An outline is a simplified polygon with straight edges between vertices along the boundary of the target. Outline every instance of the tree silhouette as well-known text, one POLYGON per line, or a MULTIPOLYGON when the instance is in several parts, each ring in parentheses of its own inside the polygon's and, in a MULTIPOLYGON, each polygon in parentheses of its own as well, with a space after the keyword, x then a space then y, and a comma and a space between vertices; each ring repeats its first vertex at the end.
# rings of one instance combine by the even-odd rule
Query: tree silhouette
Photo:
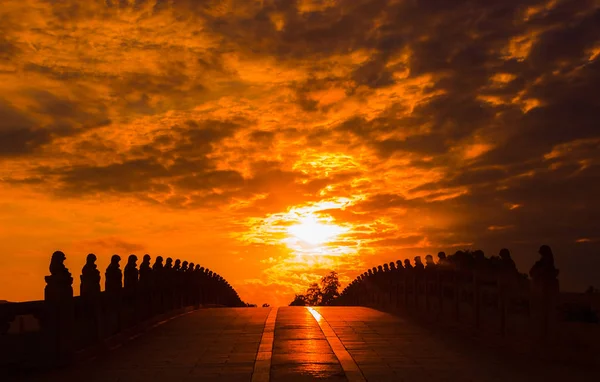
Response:
POLYGON ((305 294, 305 298, 307 305, 312 306, 320 305, 320 304, 322 300, 322 292, 320 286, 316 283, 311 283, 305 294))
POLYGON ((341 287, 341 283, 339 281, 337 272, 331 271, 328 275, 324 276, 321 280, 321 298, 320 305, 330 305, 333 300, 339 296, 339 288, 341 287))
POLYGON ((338 273, 333 270, 321 278, 320 283, 311 283, 305 294, 296 294, 294 299, 290 304, 290 306, 305 306, 330 305, 340 295, 339 290, 341 283, 339 282, 338 273))
POLYGON ((304 295, 300 294, 296 294, 294 299, 290 304, 290 306, 305 306, 306 304, 306 299, 304 295))

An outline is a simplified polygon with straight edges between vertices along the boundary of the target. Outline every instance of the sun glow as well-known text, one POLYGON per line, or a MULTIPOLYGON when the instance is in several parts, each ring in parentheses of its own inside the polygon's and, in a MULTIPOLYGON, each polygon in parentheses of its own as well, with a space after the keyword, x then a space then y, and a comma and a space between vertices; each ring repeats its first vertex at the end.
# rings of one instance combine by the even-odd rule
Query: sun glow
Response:
POLYGON ((340 210, 356 201, 348 198, 335 198, 301 206, 292 207, 288 211, 273 214, 261 219, 250 220, 246 223, 249 229, 240 238, 250 243, 266 244, 283 250, 285 260, 273 260, 278 262, 279 268, 290 267, 296 272, 300 266, 304 269, 323 268, 334 269, 339 264, 354 260, 361 242, 350 235, 356 228, 352 223, 340 221, 329 213, 340 210))
POLYGON ((320 245, 325 243, 334 239, 339 235, 347 231, 347 229, 334 224, 321 222, 314 216, 306 216, 299 219, 299 224, 292 225, 288 229, 288 234, 309 244, 314 245, 320 245))

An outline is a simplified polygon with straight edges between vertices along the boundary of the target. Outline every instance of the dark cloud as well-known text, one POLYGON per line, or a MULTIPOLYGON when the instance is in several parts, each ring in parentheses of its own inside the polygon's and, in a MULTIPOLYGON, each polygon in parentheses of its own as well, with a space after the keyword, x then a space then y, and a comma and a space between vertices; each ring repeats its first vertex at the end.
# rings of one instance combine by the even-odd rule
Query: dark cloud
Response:
POLYGON ((551 151, 555 145, 580 139, 600 137, 600 132, 597 127, 597 111, 600 106, 599 98, 593 96, 595 90, 600 83, 600 61, 595 60, 576 70, 576 72, 561 78, 549 78, 543 79, 531 87, 527 94, 543 102, 542 106, 536 107, 525 114, 508 128, 512 136, 509 140, 482 156, 481 161, 498 164, 508 164, 538 158, 551 151))
POLYGON ((457 171, 453 174, 449 173, 445 179, 437 182, 427 183, 414 188, 413 191, 433 191, 442 189, 462 186, 466 186, 491 185, 496 188, 500 181, 505 180, 509 174, 505 169, 499 168, 469 168, 462 171, 457 171))
POLYGON ((252 132, 250 135, 250 139, 252 142, 264 144, 269 145, 272 143, 276 135, 275 133, 271 131, 257 130, 252 132))
POLYGON ((418 235, 412 235, 414 236, 402 237, 394 237, 377 240, 368 244, 371 246, 376 247, 408 248, 414 248, 418 247, 419 243, 424 239, 424 236, 418 235))
POLYGON ((354 209, 360 212, 375 212, 379 210, 383 210, 393 208, 402 207, 406 207, 410 204, 405 198, 399 195, 393 194, 376 194, 369 197, 369 198, 363 201, 356 203, 353 209, 354 209))
POLYGON ((12 42, 5 38, 2 29, 0 29, 0 60, 7 61, 14 58, 20 51, 16 44, 12 42))
POLYGON ((139 193, 146 197, 148 193, 166 194, 172 191, 171 186, 184 190, 210 190, 214 188, 237 188, 244 182, 242 177, 238 172, 217 170, 212 160, 207 157, 224 138, 231 136, 248 121, 230 121, 208 120, 199 121, 189 120, 182 125, 174 126, 164 133, 158 133, 150 143, 132 148, 123 161, 106 165, 80 165, 49 170, 41 167, 39 171, 57 180, 59 193, 71 195, 80 195, 106 192, 117 193, 139 193))
POLYGON ((352 76, 357 86, 364 85, 374 88, 384 87, 392 85, 396 82, 393 77, 393 72, 385 68, 384 63, 386 62, 377 57, 375 57, 370 60, 356 69, 352 76))
POLYGON ((74 136, 91 129, 109 125, 111 121, 107 116, 108 111, 105 105, 99 102, 89 103, 62 98, 47 91, 30 88, 22 90, 22 94, 29 98, 34 104, 26 109, 18 109, 6 101, 0 99, 0 156, 12 156, 23 155, 32 153, 42 146, 50 143, 57 138, 74 136))
POLYGON ((67 67, 62 68, 53 66, 42 65, 35 63, 26 63, 22 68, 27 72, 31 72, 43 75, 56 80, 63 81, 70 81, 93 77, 100 79, 104 79, 110 76, 94 72, 89 72, 79 71, 73 70, 67 67))
POLYGON ((59 176, 59 181, 64 188, 63 190, 75 195, 83 195, 91 193, 104 192, 114 192, 125 193, 145 191, 151 191, 156 185, 156 181, 169 175, 168 169, 154 160, 150 159, 143 160, 134 160, 103 166, 78 166, 62 170, 55 171, 59 176))
POLYGON ((30 153, 37 147, 50 141, 51 136, 48 130, 41 129, 37 128, 37 123, 25 113, 13 107, 7 102, 0 100, 0 156, 12 156, 30 153))
POLYGON ((226 171, 212 171, 190 176, 186 176, 174 182, 174 185, 184 189, 203 190, 201 189, 210 190, 216 188, 226 188, 224 189, 238 188, 238 189, 244 185, 244 179, 242 175, 235 171, 228 170, 226 171))

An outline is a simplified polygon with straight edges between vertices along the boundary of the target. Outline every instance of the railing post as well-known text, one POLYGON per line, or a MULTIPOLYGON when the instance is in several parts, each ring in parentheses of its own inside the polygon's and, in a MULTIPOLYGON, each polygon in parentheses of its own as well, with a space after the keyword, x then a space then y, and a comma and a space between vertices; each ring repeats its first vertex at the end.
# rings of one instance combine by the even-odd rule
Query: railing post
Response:
POLYGON ((461 320, 460 319, 460 302, 462 287, 460 280, 459 275, 457 271, 452 271, 452 281, 454 285, 454 318, 456 323, 459 324, 461 320))
POLYGON ((555 280, 543 280, 545 281, 532 283, 531 288, 531 305, 533 324, 537 329, 537 339, 542 345, 552 341, 556 330, 557 312, 556 308, 558 296, 558 282, 555 280))
POLYGON ((425 319, 429 320, 430 310, 429 288, 429 276, 426 270, 422 272, 423 286, 423 295, 424 293, 423 302, 423 311, 425 319))
POLYGON ((42 329, 47 342, 47 361, 51 364, 59 365, 70 363, 74 351, 73 346, 74 307, 72 283, 73 279, 69 271, 64 264, 66 257, 63 252, 57 251, 53 253, 50 268, 51 275, 45 277, 46 285, 45 289, 46 315, 42 329))
POLYGON ((472 272, 472 277, 473 299, 473 316, 474 326, 476 330, 480 330, 480 323, 481 311, 480 313, 481 305, 481 295, 479 285, 479 276, 478 272, 472 272))

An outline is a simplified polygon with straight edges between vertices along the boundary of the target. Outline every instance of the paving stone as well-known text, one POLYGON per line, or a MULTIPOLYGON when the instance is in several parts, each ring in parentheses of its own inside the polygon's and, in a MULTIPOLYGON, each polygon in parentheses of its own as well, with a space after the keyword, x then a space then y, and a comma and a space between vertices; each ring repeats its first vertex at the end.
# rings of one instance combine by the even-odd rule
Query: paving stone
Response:
POLYGON ((142 381, 147 382, 194 381, 250 381, 265 322, 270 309, 256 308, 216 308, 214 309, 203 309, 168 322, 127 343, 108 354, 89 361, 83 362, 70 369, 58 371, 41 376, 29 378, 34 381, 65 382, 109 382, 114 381, 125 382, 142 381))
POLYGON ((346 382, 347 380, 339 364, 328 364, 306 363, 295 362, 297 363, 278 365, 272 365, 271 372, 271 381, 284 381, 288 382, 297 381, 303 381, 324 380, 330 382, 342 381, 346 382))
POLYGON ((314 380, 339 381, 346 381, 343 370, 324 335, 318 323, 307 309, 303 307, 285 307, 279 309, 274 334, 273 356, 271 370, 271 381, 275 382, 282 381, 288 382, 295 381, 310 381, 314 380))
POLYGON ((203 309, 168 322, 108 353, 86 362, 82 362, 71 368, 28 378, 17 379, 21 381, 92 382, 251 381, 256 365, 267 365, 261 375, 275 382, 316 381, 341 382, 350 381, 395 382, 529 382, 600 381, 600 374, 556 364, 543 364, 524 358, 488 352, 455 336, 434 333, 405 319, 372 309, 357 307, 322 307, 314 308, 319 315, 314 316, 305 307, 285 307, 278 309, 273 333, 265 333, 267 348, 261 351, 261 339, 270 308, 237 308, 203 309), (338 357, 342 359, 347 375, 338 357), (270 338, 273 342, 271 355, 270 338))
POLYGON ((329 344, 326 339, 311 340, 301 339, 283 340, 278 338, 278 340, 274 344, 274 349, 278 354, 293 353, 310 353, 333 354, 329 344))
POLYGON ((388 381, 464 382, 468 381, 487 382, 504 381, 517 382, 534 381, 555 382, 574 381, 593 381, 600 380, 600 374, 596 373, 592 375, 587 371, 576 368, 537 362, 508 355, 503 356, 485 351, 454 336, 441 336, 402 318, 372 309, 357 307, 317 307, 316 309, 328 323, 357 364, 367 381, 379 382, 388 381))

